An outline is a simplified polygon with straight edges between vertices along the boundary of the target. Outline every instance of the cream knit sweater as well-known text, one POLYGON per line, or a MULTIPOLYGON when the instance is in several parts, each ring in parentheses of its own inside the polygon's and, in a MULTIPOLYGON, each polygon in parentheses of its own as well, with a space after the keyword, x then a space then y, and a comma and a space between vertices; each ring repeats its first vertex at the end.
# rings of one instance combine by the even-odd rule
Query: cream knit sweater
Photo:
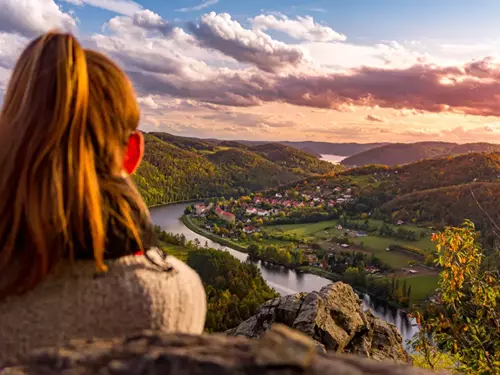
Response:
POLYGON ((110 271, 103 275, 95 276, 95 263, 91 261, 77 261, 73 267, 68 264, 62 265, 43 282, 33 290, 21 296, 10 297, 0 302, 0 364, 9 358, 20 358, 32 349, 43 347, 63 345, 72 339, 105 338, 136 334, 147 329, 178 333, 201 334, 204 327, 206 311, 206 298, 203 286, 196 272, 174 257, 162 258, 158 249, 148 251, 148 255, 157 265, 153 264, 144 256, 128 256, 107 262, 110 271), (174 270, 166 272, 165 266, 171 266, 174 270))

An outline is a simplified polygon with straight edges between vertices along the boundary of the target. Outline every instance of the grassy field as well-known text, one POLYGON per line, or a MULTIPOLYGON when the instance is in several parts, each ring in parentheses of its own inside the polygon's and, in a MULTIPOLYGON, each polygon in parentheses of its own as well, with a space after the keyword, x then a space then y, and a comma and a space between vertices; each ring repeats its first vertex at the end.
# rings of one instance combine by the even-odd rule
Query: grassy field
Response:
MULTIPOLYGON (((392 267, 399 268, 406 267, 409 261, 417 259, 413 255, 395 251, 389 252, 385 250, 391 245, 409 246, 421 249, 427 253, 431 252, 435 249, 435 245, 430 241, 430 231, 426 229, 410 225, 403 225, 404 228, 413 230, 419 234, 419 241, 407 241, 389 237, 382 237, 372 234, 362 237, 349 237, 349 240, 354 244, 360 247, 362 251, 369 253, 373 252, 380 259, 392 267), (426 237, 420 238, 420 232, 424 232, 426 237)), ((338 223, 336 219, 317 223, 301 224, 290 224, 274 226, 270 226, 263 229, 268 232, 291 233, 302 236, 310 240, 320 242, 327 248, 332 245, 327 240, 332 237, 342 236, 344 232, 335 228, 338 223)), ((383 222, 376 220, 369 221, 371 227, 380 227, 383 222)))
POLYGON ((431 295, 438 286, 438 275, 423 275, 419 276, 412 276, 399 278, 400 284, 406 279, 407 285, 411 285, 412 292, 411 293, 411 297, 413 301, 422 301, 431 295))

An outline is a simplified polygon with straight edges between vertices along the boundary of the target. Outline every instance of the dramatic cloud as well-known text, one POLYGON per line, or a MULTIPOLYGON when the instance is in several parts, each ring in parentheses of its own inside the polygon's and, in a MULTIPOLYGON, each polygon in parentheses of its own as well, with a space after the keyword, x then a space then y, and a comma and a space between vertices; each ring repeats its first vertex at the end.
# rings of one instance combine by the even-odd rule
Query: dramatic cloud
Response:
POLYGON ((370 115, 372 114, 365 116, 365 120, 373 122, 385 122, 385 119, 381 117, 376 115, 370 115))
POLYGON ((251 20, 254 29, 267 31, 269 29, 281 31, 296 39, 314 42, 321 42, 342 41, 346 41, 346 36, 338 33, 329 27, 315 23, 313 17, 307 16, 303 17, 299 16, 294 20, 282 15, 277 16, 273 15, 260 15, 251 20))
POLYGON ((299 48, 289 46, 273 39, 262 31, 245 29, 236 21, 232 20, 230 15, 226 13, 218 14, 212 12, 202 16, 199 25, 192 23, 189 24, 189 30, 194 34, 201 46, 217 50, 231 57, 240 62, 253 64, 263 71, 274 72, 284 68, 301 64, 305 59, 304 52, 299 48))
POLYGON ((179 12, 183 12, 198 11, 204 9, 212 5, 218 4, 219 0, 204 0, 199 4, 195 6, 177 9, 175 10, 179 12))
MULTIPOLYGON (((133 1, 129 0, 62 0, 68 3, 81 6, 84 5, 88 5, 104 9, 121 14, 131 16, 142 9, 141 5, 133 1)), ((12 0, 15 1, 20 1, 18 0, 12 0)))
POLYGON ((71 30, 77 25, 74 19, 70 14, 62 12, 58 5, 52 0, 0 0, 0 31, 19 34, 26 37, 31 38, 43 33, 50 29, 56 28, 67 31, 71 30))
POLYGON ((186 97, 218 104, 238 106, 251 106, 260 105, 265 102, 282 102, 296 105, 341 110, 347 106, 358 106, 388 108, 407 111, 412 110, 437 113, 455 113, 484 116, 500 116, 500 67, 487 59, 457 67, 439 67, 432 65, 418 65, 405 69, 362 68, 347 73, 323 75, 292 75, 280 76, 249 71, 212 71, 211 80, 197 80, 183 81, 182 85, 166 76, 142 71, 133 73, 133 77, 138 85, 159 94, 165 94, 181 97, 186 97))

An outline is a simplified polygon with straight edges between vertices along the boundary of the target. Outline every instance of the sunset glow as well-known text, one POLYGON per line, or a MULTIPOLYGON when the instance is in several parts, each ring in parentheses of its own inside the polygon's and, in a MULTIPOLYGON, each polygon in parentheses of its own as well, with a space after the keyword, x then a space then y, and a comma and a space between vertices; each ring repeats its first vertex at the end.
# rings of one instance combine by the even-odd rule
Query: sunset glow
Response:
POLYGON ((54 28, 74 31, 86 46, 107 53, 124 68, 135 86, 143 112, 141 128, 147 131, 163 131, 186 136, 265 140, 316 140, 338 142, 410 142, 428 140, 463 142, 479 141, 500 142, 500 40, 477 36, 481 28, 484 35, 500 31, 490 18, 500 6, 493 2, 442 1, 457 11, 424 0, 419 9, 386 1, 353 1, 351 6, 334 5, 332 1, 257 1, 252 5, 239 6, 226 0, 203 1, 59 0, 1 0, 5 5, 0 16, 0 102, 16 57, 29 40, 43 31, 54 28), (481 13, 485 22, 459 25, 470 12, 481 13), (359 13, 369 9, 387 15, 378 21, 359 13), (463 35, 463 27, 470 32, 470 40, 463 35), (445 15, 438 24, 436 18, 440 13, 445 15), (409 18, 416 12, 424 18, 409 18), (397 33, 390 26, 401 25, 397 33), (421 29, 421 35, 415 35, 414 28, 421 29))

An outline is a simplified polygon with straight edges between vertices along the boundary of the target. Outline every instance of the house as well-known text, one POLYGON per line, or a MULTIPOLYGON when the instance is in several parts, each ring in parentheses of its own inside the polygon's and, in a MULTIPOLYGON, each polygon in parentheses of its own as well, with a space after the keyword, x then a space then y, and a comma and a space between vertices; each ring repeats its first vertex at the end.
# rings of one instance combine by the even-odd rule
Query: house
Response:
POLYGON ((256 215, 257 213, 257 209, 253 207, 250 207, 246 209, 246 214, 251 215, 256 215))
POLYGON ((243 232, 247 234, 251 234, 256 232, 259 230, 256 227, 252 226, 246 226, 243 228, 243 232))
POLYGON ((278 193, 277 194, 276 192, 275 197, 279 199, 283 198, 282 194, 278 193))
POLYGON ((335 206, 335 202, 332 200, 331 199, 328 203, 328 206, 331 207, 335 206))
POLYGON ((366 267, 365 268, 365 272, 372 274, 378 273, 380 270, 374 266, 368 266, 366 267))
POLYGON ((350 246, 347 244, 341 244, 340 246, 344 248, 348 248, 350 246))
POLYGON ((260 209, 257 210, 257 215, 260 216, 268 216, 271 214, 268 211, 260 209))
POLYGON ((254 201, 255 204, 259 204, 262 203, 262 198, 260 197, 254 197, 253 201, 254 201))
POLYGON ((343 229, 342 224, 341 226, 340 224, 336 226, 337 231, 338 230, 342 230, 343 229))
POLYGON ((397 223, 397 225, 403 225, 404 223, 404 221, 400 220, 398 220, 397 223))
POLYGON ((226 221, 226 222, 234 224, 236 219, 234 215, 232 213, 226 212, 223 210, 218 206, 215 210, 216 215, 222 220, 226 221))
POLYGON ((287 208, 292 206, 292 202, 289 200, 285 200, 287 201, 282 202, 282 204, 285 208, 286 206, 287 208))
POLYGON ((318 197, 314 198, 313 201, 317 203, 322 201, 322 199, 318 197))
POLYGON ((236 219, 234 214, 228 212, 224 212, 222 215, 221 219, 229 223, 234 224, 236 219))
POLYGON ((337 187, 333 190, 336 192, 340 192, 343 190, 339 187, 337 187))
POLYGON ((349 194, 347 195, 351 194, 352 190, 353 189, 349 188, 346 190, 346 194, 349 194))
POLYGON ((345 203, 346 200, 343 198, 338 198, 336 201, 336 203, 340 204, 345 203))
POLYGON ((205 211, 207 207, 203 204, 199 204, 195 205, 195 210, 197 215, 202 215, 205 211))
POLYGON ((200 216, 206 214, 212 209, 213 205, 213 203, 211 203, 207 206, 206 206, 203 203, 195 205, 195 208, 196 214, 200 216))

